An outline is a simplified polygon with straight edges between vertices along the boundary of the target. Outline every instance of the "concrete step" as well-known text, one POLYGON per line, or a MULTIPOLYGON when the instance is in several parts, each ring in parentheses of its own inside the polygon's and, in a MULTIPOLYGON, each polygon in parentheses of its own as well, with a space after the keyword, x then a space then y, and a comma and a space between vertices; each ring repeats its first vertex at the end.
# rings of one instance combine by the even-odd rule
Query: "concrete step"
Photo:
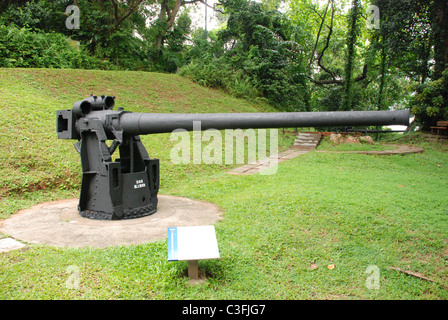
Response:
POLYGON ((307 139, 305 139, 301 137, 297 137, 296 140, 301 140, 299 141, 307 142, 320 141, 320 139, 311 138, 307 139))
POLYGON ((309 146, 297 145, 293 145, 292 148, 296 150, 305 150, 307 151, 314 150, 317 148, 314 146, 309 146))
POLYGON ((298 135, 309 136, 313 136, 318 135, 320 134, 310 133, 305 133, 299 132, 298 135))
POLYGON ((314 150, 320 142, 322 138, 322 134, 304 133, 299 133, 296 139, 295 140, 292 148, 296 150, 302 150, 307 151, 314 150))
POLYGON ((294 143, 293 146, 298 146, 298 145, 302 146, 317 147, 317 143, 294 143))
POLYGON ((299 134, 297 137, 299 138, 306 139, 314 139, 317 137, 313 136, 307 136, 299 134))
POLYGON ((300 138, 296 138, 295 141, 308 142, 308 143, 311 142, 318 142, 321 140, 319 139, 305 139, 298 137, 300 138))

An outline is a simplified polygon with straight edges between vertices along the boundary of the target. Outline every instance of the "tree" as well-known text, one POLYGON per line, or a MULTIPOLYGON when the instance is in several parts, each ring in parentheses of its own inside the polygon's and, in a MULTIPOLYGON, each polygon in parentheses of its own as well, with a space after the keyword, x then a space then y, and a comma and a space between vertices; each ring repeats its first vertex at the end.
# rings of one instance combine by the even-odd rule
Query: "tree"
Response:
POLYGON ((160 7, 157 20, 154 25, 156 29, 156 34, 154 42, 154 46, 157 50, 161 50, 168 32, 175 24, 175 20, 179 13, 181 8, 187 5, 201 3, 216 10, 219 10, 207 4, 205 0, 157 0, 160 7))
POLYGON ((373 3, 381 10, 381 28, 379 32, 382 38, 388 54, 389 64, 395 66, 415 82, 413 95, 410 104, 418 122, 423 129, 427 129, 438 120, 448 117, 446 110, 448 103, 448 94, 443 86, 446 85, 446 70, 448 66, 448 2, 441 0, 397 0, 393 1, 383 0, 374 0, 373 3))
POLYGON ((434 79, 438 79, 443 76, 443 72, 448 66, 448 2, 443 0, 433 1, 431 8, 431 24, 433 32, 434 46, 434 56, 435 62, 434 75, 434 79))
POLYGON ((291 20, 301 29, 302 18, 306 18, 307 28, 306 54, 309 58, 307 70, 308 77, 312 85, 312 95, 311 106, 313 110, 346 110, 370 108, 370 98, 359 92, 366 92, 367 86, 374 80, 368 76, 368 70, 372 70, 375 60, 369 56, 374 55, 366 43, 371 35, 360 26, 363 13, 360 1, 351 1, 352 5, 348 15, 344 7, 348 2, 329 0, 325 2, 293 0, 291 8, 300 8, 302 12, 293 11, 289 14, 295 18, 291 20))
MULTIPOLYGON (((352 93, 353 71, 353 67, 355 55, 355 46, 359 31, 359 17, 361 13, 361 7, 360 0, 353 0, 352 7, 348 16, 348 25, 349 27, 347 35, 347 49, 345 69, 344 92, 343 100, 342 105, 342 110, 352 110, 352 93)), ((367 70, 367 64, 364 68, 366 74, 367 70)))
POLYGON ((286 16, 277 10, 269 10, 260 3, 244 1, 227 1, 223 3, 226 12, 230 14, 226 29, 222 31, 219 35, 225 47, 229 48, 225 52, 235 69, 243 71, 251 81, 252 85, 262 92, 265 97, 279 108, 284 110, 291 111, 307 110, 309 97, 306 82, 304 64, 304 52, 296 41, 296 30, 286 16))
POLYGON ((448 68, 446 68, 439 79, 423 84, 417 84, 415 87, 415 95, 411 97, 410 105, 412 113, 416 116, 418 122, 424 130, 429 130, 431 125, 435 124, 439 120, 444 119, 448 119, 448 68))
POLYGON ((393 65, 397 66, 410 77, 416 81, 423 83, 430 77, 431 61, 431 27, 430 18, 428 14, 429 6, 417 3, 419 1, 401 0, 394 1, 386 0, 377 0, 372 2, 379 8, 381 15, 381 28, 377 31, 389 53, 389 58, 393 65))
MULTIPOLYGON (((310 75, 310 80, 317 85, 331 85, 335 84, 341 86, 346 86, 346 92, 350 86, 338 71, 332 70, 325 65, 324 62, 325 55, 330 47, 330 42, 335 32, 336 14, 337 9, 333 0, 329 0, 324 14, 319 13, 316 9, 313 9, 321 21, 320 24, 319 30, 316 37, 316 43, 314 47, 309 65, 311 66, 314 64, 318 66, 320 70, 326 73, 330 77, 324 77, 324 79, 318 79, 312 75, 310 75), (317 55, 313 54, 317 51, 318 42, 322 32, 322 27, 324 24, 328 30, 327 37, 323 40, 323 47, 317 55), (330 6, 331 14, 327 14, 328 6, 330 6), (328 18, 330 20, 328 24, 326 24, 328 18)), ((348 76, 350 81, 357 82, 364 80, 367 76, 367 66, 365 63, 362 69, 362 73, 358 76, 353 78, 355 47, 358 33, 359 23, 358 21, 361 14, 361 10, 359 0, 353 0, 353 7, 347 21, 349 22, 346 38, 345 77, 348 76)))
POLYGON ((141 41, 134 36, 134 30, 146 23, 142 8, 152 0, 131 0, 127 1, 109 0, 77 0, 73 1, 67 0, 37 0, 8 3, 8 7, 3 8, 0 19, 5 25, 14 24, 20 27, 31 28, 37 32, 42 31, 47 33, 56 32, 81 42, 82 47, 86 47, 90 54, 99 58, 113 61, 117 65, 127 68, 134 68, 132 60, 139 66, 142 62, 143 57, 141 53, 136 54, 141 48, 141 41), (68 30, 64 23, 68 16, 65 12, 68 5, 77 5, 80 10, 80 29, 68 30))
MULTIPOLYGON (((308 110, 309 95, 305 75, 304 52, 296 40, 298 39, 297 30, 286 16, 277 10, 272 3, 266 4, 242 0, 227 0, 222 2, 223 11, 229 16, 226 27, 217 32, 217 38, 212 40, 209 44, 205 54, 198 55, 197 50, 191 50, 198 58, 182 69, 182 74, 189 76, 198 82, 206 85, 220 87, 237 96, 256 98, 261 95, 277 108, 281 110, 290 111, 308 110)), ((205 42, 199 41, 201 47, 206 46, 205 42)))

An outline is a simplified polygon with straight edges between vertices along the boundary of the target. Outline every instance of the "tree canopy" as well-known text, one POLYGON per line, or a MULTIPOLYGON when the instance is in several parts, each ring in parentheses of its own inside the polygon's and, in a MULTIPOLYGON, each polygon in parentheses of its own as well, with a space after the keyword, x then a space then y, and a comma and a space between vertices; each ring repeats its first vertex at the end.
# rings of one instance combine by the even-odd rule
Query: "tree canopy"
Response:
POLYGON ((46 67, 135 70, 167 72, 176 72, 206 86, 221 88, 236 96, 252 99, 264 99, 282 111, 355 110, 369 110, 411 108, 422 128, 427 128, 438 120, 448 118, 447 68, 448 64, 448 0, 259 0, 219 0, 214 3, 203 0, 68 0, 0 0, 0 67, 46 67), (192 26, 192 14, 206 5, 213 10, 222 23, 216 30, 206 30, 192 26), (71 13, 66 10, 71 4, 80 9, 79 28, 68 28, 65 23, 71 13))

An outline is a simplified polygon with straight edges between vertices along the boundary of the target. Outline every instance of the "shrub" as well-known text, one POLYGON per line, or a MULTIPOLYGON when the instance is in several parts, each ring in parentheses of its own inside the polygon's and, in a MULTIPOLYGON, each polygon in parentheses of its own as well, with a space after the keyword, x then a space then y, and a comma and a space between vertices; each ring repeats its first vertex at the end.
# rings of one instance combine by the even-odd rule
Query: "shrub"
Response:
POLYGON ((434 81, 424 84, 420 84, 415 87, 416 94, 412 98, 410 102, 411 112, 416 116, 416 120, 423 129, 429 129, 430 126, 435 124, 439 120, 448 119, 448 68, 442 73, 442 77, 434 81))
POLYGON ((180 69, 180 75, 187 77, 201 85, 208 87, 224 89, 227 92, 235 97, 242 98, 254 99, 260 96, 259 90, 254 86, 249 78, 245 76, 243 70, 235 70, 225 61, 224 56, 220 58, 216 58, 207 63, 201 63, 197 60, 192 62, 180 69))
POLYGON ((114 69, 113 65, 107 61, 103 61, 87 55, 82 48, 78 48, 70 44, 70 40, 60 33, 45 33, 41 31, 33 31, 30 29, 11 26, 0 25, 0 67, 44 68, 73 68, 96 69, 114 69))

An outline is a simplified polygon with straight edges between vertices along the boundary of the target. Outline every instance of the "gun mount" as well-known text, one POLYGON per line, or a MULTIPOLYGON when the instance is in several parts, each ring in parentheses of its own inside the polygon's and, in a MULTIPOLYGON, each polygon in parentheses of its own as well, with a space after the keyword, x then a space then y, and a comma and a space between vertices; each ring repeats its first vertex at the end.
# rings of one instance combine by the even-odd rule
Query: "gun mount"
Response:
POLYGON ((150 158, 140 139, 140 135, 171 132, 176 129, 193 130, 193 122, 200 121, 202 130, 215 129, 281 128, 304 127, 368 126, 377 125, 409 125, 409 110, 393 111, 300 112, 254 113, 212 113, 196 114, 132 113, 120 108, 114 111, 115 97, 107 96, 91 96, 83 100, 75 102, 71 110, 57 110, 57 133, 59 139, 74 139, 79 141, 74 145, 80 155, 83 175, 78 210, 83 217, 95 219, 107 219, 116 220, 142 217, 155 213, 157 209, 157 195, 159 187, 159 160, 150 158), (113 161, 112 156, 118 147, 120 158, 113 161), (105 141, 113 141, 108 147, 105 141))

